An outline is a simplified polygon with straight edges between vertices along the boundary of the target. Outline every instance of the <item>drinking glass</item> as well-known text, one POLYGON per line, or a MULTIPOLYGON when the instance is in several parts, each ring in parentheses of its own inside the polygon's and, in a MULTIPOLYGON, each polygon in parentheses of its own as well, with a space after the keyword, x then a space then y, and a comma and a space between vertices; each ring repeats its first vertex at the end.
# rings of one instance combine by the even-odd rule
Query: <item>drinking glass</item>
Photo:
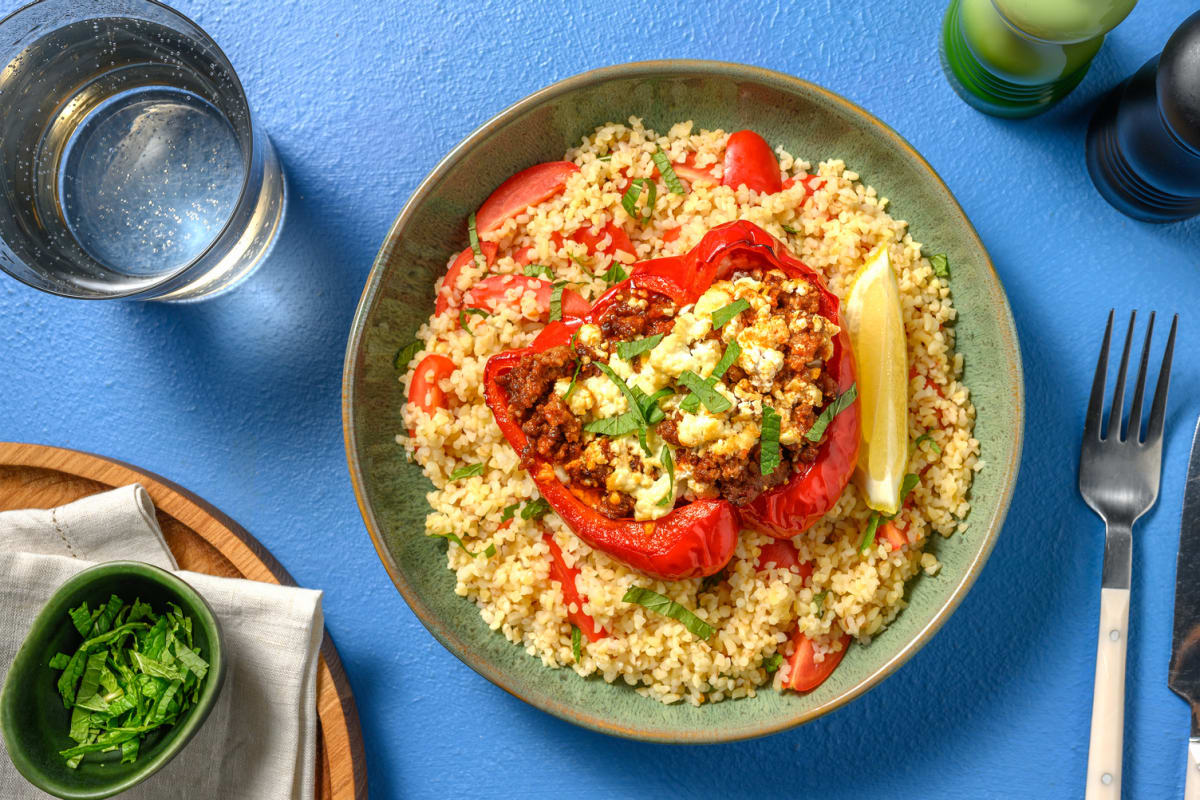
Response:
POLYGON ((285 207, 285 180, 269 138, 254 122, 244 91, 228 59, 202 29, 179 13, 152 0, 38 0, 0 21, 0 269, 35 288, 64 296, 92 299, 120 298, 183 301, 207 297, 233 286, 266 257, 281 226, 285 207))

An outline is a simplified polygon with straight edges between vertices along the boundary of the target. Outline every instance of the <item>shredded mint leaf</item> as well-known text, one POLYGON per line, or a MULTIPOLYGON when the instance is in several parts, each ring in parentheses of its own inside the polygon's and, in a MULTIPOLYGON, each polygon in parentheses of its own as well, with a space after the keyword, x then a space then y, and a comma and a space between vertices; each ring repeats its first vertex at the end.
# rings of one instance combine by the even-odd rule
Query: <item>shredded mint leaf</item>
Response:
POLYGON ((147 603, 142 603, 139 598, 134 601, 125 619, 125 623, 132 623, 152 616, 152 607, 147 603))
MULTIPOLYGON (((731 340, 715 367, 712 374, 705 379, 705 383, 714 388, 716 383, 738 359, 741 353, 741 348, 736 340, 731 340)), ((698 410, 700 403, 699 396, 692 392, 681 402, 680 407, 684 412, 693 414, 698 410)))
POLYGON ((781 653, 775 653, 763 661, 763 668, 768 673, 773 673, 777 671, 782 664, 784 659, 781 653))
MULTIPOLYGON (((670 387, 664 387, 653 394, 643 399, 639 396, 639 405, 641 409, 643 417, 649 425, 655 425, 665 419, 665 414, 659 406, 660 400, 675 393, 670 387)), ((641 394, 640 388, 637 393, 641 394)))
POLYGON ((641 605, 650 610, 681 622, 692 634, 703 640, 709 639, 716 630, 711 625, 686 608, 667 597, 647 588, 631 586, 622 597, 623 602, 641 605))
POLYGON ((554 280, 554 274, 552 270, 549 266, 541 264, 530 263, 523 267, 523 274, 527 276, 534 277, 543 276, 547 279, 554 280))
POLYGON ((875 541, 876 533, 882 517, 877 513, 873 513, 871 517, 860 541, 858 552, 861 554, 865 554, 875 541))
POLYGON ((552 322, 562 320, 562 298, 564 287, 563 285, 555 285, 552 289, 549 320, 552 322))
POLYGON ((447 533, 443 534, 429 534, 433 536, 446 539, 454 543, 471 557, 476 558, 482 555, 487 559, 496 553, 494 545, 489 544, 486 549, 480 552, 473 552, 467 547, 459 536, 453 533, 447 533))
POLYGON ((489 317, 490 313, 483 309, 479 308, 467 308, 465 307, 460 309, 459 316, 459 323, 461 328, 469 334, 474 335, 467 324, 469 315, 476 315, 485 318, 489 317))
POLYGON ((621 201, 623 207, 630 216, 644 225, 652 219, 657 196, 657 186, 652 180, 643 178, 635 178, 630 184, 621 201), (637 208, 637 202, 644 192, 648 197, 641 213, 637 208))
POLYGON ((210 666, 192 642, 192 620, 175 604, 168 604, 168 612, 157 615, 149 605, 137 600, 130 606, 114 595, 100 608, 89 614, 85 605, 70 612, 72 623, 85 638, 71 657, 59 652, 50 662, 50 668, 62 671, 57 682, 66 707, 71 711, 68 734, 77 745, 60 752, 69 768, 77 768, 87 754, 120 749, 125 764, 137 759, 142 737, 160 727, 177 723, 197 701, 210 666))
POLYGON ((827 405, 806 434, 808 441, 819 442, 824 434, 826 429, 835 416, 851 406, 857 396, 856 384, 852 384, 848 389, 827 405))
POLYGON ((814 610, 814 614, 819 617, 823 615, 824 605, 826 599, 828 595, 828 590, 825 590, 814 596, 813 602, 814 610))
POLYGON ((912 473, 908 473, 903 477, 900 489, 900 500, 902 504, 907 497, 920 482, 920 477, 912 473))
POLYGON ((520 513, 521 518, 525 520, 538 520, 551 510, 550 504, 543 498, 540 497, 536 499, 528 502, 522 509, 520 513))
POLYGON ((68 731, 68 736, 74 741, 81 743, 87 742, 91 736, 90 732, 93 715, 82 707, 77 706, 73 708, 68 731))
POLYGON ((415 356, 425 346, 418 339, 398 349, 393 359, 393 367, 398 370, 405 369, 415 356))
POLYGON ((191 649, 180 642, 176 642, 174 646, 177 659, 188 671, 192 675, 201 680, 207 673, 209 666, 208 662, 203 659, 191 649))
POLYGON ((520 506, 520 503, 514 503, 503 508, 501 522, 505 522, 513 518, 520 506))
POLYGON ((573 654, 575 663, 581 662, 582 648, 582 633, 580 628, 576 625, 572 623, 572 632, 571 637, 573 654))
POLYGON ((574 371, 570 382, 563 396, 564 403, 568 399, 576 388, 578 377, 580 373, 582 365, 582 360, 577 358, 576 361, 574 371))
POLYGON ((750 303, 743 298, 739 298, 733 302, 714 311, 711 316, 714 330, 721 328, 739 314, 751 308, 750 303))
POLYGON ((595 362, 595 366, 609 378, 623 394, 629 406, 629 410, 633 412, 640 423, 645 424, 640 405, 633 391, 624 380, 619 377, 616 373, 608 364, 601 362, 595 362))
POLYGON ((943 279, 950 279, 950 272, 948 264, 948 257, 944 254, 940 253, 929 256, 928 258, 936 276, 943 279))
POLYGON ((614 261, 608 270, 600 276, 601 280, 605 281, 610 287, 625 280, 629 277, 627 272, 621 263, 614 261))
POLYGON ((83 636, 88 636, 91 630, 92 625, 93 615, 88 609, 87 603, 85 601, 82 605, 69 611, 70 618, 78 632, 83 636))
POLYGON ((473 211, 468 218, 468 233, 470 245, 474 255, 474 261, 476 266, 486 271, 487 267, 486 260, 483 253, 478 235, 476 221, 476 215, 473 211))
POLYGON ((668 490, 656 505, 662 507, 674 504, 674 460, 670 449, 668 445, 664 444, 660 453, 660 459, 666 471, 669 478, 668 490))
POLYGON ((732 403, 717 391, 714 386, 689 370, 683 372, 678 379, 680 384, 691 390, 711 413, 721 413, 732 408, 732 403))
POLYGON ((942 449, 933 438, 929 432, 926 432, 917 438, 913 447, 919 449, 922 444, 928 442, 931 450, 938 455, 942 455, 942 449))
POLYGON ((617 437, 636 432, 644 427, 636 411, 630 410, 617 416, 593 420, 584 424, 583 431, 611 437, 617 437))
POLYGON ((797 235, 800 231, 792 226, 786 225, 782 225, 783 230, 788 233, 793 235, 797 235))
POLYGON ((731 340, 727 345, 723 354, 715 366, 710 379, 720 379, 731 366, 736 363, 742 351, 740 346, 736 340, 731 340))
POLYGON ((774 409, 764 404, 762 410, 762 417, 760 439, 760 471, 762 475, 770 475, 780 466, 782 459, 780 441, 781 417, 774 409))
POLYGON ((650 337, 629 341, 622 341, 617 344, 617 356, 626 361, 630 361, 637 356, 647 352, 651 350, 661 343, 665 335, 660 333, 650 337))
POLYGON ((76 687, 78 682, 83 676, 86 664, 86 651, 80 649, 75 652, 70 659, 67 666, 59 678, 57 685, 63 698, 65 708, 71 708, 74 704, 76 697, 76 687))
POLYGON ((114 621, 123 605, 119 597, 115 595, 111 595, 106 605, 102 608, 93 625, 92 630, 92 634, 101 634, 110 630, 114 621))
POLYGON ((451 472, 449 479, 451 482, 470 477, 482 475, 486 466, 482 463, 476 463, 462 466, 457 468, 451 472))
POLYGON ((669 191, 673 194, 682 195, 686 193, 682 183, 675 172, 671 163, 667 155, 660 148, 652 155, 652 159, 659 170, 669 191))
POLYGON ((640 426, 637 433, 639 444, 646 456, 651 456, 652 452, 647 439, 647 428, 644 426, 640 426))
POLYGON ((156 659, 153 659, 135 651, 131 655, 135 664, 142 673, 172 681, 183 682, 183 676, 174 666, 166 664, 156 659))

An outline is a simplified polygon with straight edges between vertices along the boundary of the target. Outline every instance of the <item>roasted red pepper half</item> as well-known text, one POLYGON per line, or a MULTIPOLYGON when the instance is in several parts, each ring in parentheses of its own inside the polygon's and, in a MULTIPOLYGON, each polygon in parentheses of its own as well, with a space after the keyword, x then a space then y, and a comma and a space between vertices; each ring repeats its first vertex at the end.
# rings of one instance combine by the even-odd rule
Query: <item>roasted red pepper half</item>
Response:
MULTIPOLYGON (((578 325, 599 322, 623 292, 636 288, 665 295, 681 306, 695 302, 713 283, 744 269, 774 269, 808 280, 820 291, 820 314, 842 326, 837 297, 828 291, 817 274, 786 251, 772 236, 750 222, 736 221, 712 229, 688 254, 651 260, 634 265, 630 278, 607 291, 583 318, 550 323, 528 348, 492 356, 485 368, 485 397, 505 438, 523 458, 538 489, 567 525, 590 545, 651 576, 673 580, 709 575, 719 571, 733 555, 741 521, 783 539, 802 532, 833 506, 854 470, 859 438, 858 404, 854 403, 830 422, 815 462, 795 472, 790 480, 739 510, 724 499, 703 499, 684 504, 658 520, 611 519, 594 510, 557 479, 552 465, 527 453, 527 437, 510 414, 507 394, 498 379, 527 355, 567 343, 578 325)), ((826 367, 842 393, 854 383, 854 365, 847 335, 842 331, 834 340, 834 352, 826 367)))
MULTIPOLYGON (((755 268, 778 269, 791 277, 805 278, 818 289, 820 315, 835 322, 841 330, 833 340, 833 353, 826 366, 840 396, 855 384, 854 358, 837 297, 825 287, 820 275, 791 255, 778 241, 754 224, 741 219, 712 229, 685 255, 642 262, 634 267, 628 282, 632 286, 664 294, 681 305, 693 303, 714 283, 737 271, 755 268)), ((860 440, 860 404, 856 401, 840 413, 827 426, 815 460, 795 470, 787 483, 765 492, 739 510, 745 524, 778 538, 789 538, 808 529, 834 506, 855 470, 860 440)), ((588 322, 601 317, 624 287, 622 283, 602 296, 593 307, 588 322)), ((544 339, 555 344, 565 343, 571 334, 567 328, 555 332, 550 326, 535 341, 535 347, 544 339)))

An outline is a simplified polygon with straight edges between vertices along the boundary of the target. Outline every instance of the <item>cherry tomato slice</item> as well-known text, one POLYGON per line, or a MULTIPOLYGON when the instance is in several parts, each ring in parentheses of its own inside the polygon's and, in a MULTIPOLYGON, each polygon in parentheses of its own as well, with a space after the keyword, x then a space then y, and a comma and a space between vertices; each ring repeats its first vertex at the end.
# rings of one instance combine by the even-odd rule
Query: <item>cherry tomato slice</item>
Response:
POLYGON ((516 173, 499 186, 481 205, 476 215, 476 229, 480 234, 496 230, 508 219, 521 213, 527 208, 538 204, 562 192, 570 175, 579 171, 579 167, 570 162, 556 161, 538 164, 516 173))
POLYGON ((781 184, 783 190, 790 189, 798 182, 804 185, 806 199, 814 193, 816 189, 820 188, 825 183, 824 179, 816 175, 805 175, 799 178, 789 178, 781 184))
POLYGON ((756 562, 756 569, 761 571, 772 567, 788 569, 800 575, 806 580, 811 576, 813 569, 811 563, 800 561, 797 551, 789 540, 781 539, 773 539, 763 546, 756 562))
POLYGON ((887 543, 892 551, 898 550, 908 543, 907 537, 901 529, 892 522, 888 521, 880 525, 877 533, 878 537, 884 539, 887 543))
MULTIPOLYGON (((569 238, 573 241, 586 245, 589 254, 594 255, 600 251, 613 256, 618 251, 623 251, 636 258, 636 252, 632 241, 622 228, 610 220, 605 226, 597 231, 589 227, 582 227, 576 230, 569 238), (599 246, 604 243, 604 249, 599 246), (606 244, 605 238, 609 240, 606 244)), ((553 236, 557 245, 561 246, 561 235, 555 233, 553 236)))
POLYGON ((598 626, 592 617, 582 611, 582 604, 587 600, 578 591, 576 584, 578 570, 566 565, 561 549, 550 532, 544 532, 542 538, 549 548, 551 557, 550 579, 560 584, 564 602, 567 607, 567 616, 569 621, 580 629, 590 642, 608 637, 608 633, 598 626), (572 605, 577 610, 571 611, 572 605))
MULTIPOLYGON (((533 293, 536 300, 536 313, 535 320, 548 320, 554 288, 552 282, 544 279, 517 275, 493 275, 479 282, 465 294, 465 302, 469 307, 482 308, 491 312, 511 302, 508 298, 508 293, 516 288, 526 293, 533 293)), ((590 309, 590 304, 575 290, 565 287, 562 293, 562 318, 584 316, 590 309)))
POLYGON ((430 414, 437 409, 446 407, 445 394, 439 385, 440 380, 450 376, 457 368, 452 360, 442 354, 428 354, 416 367, 409 389, 409 403, 430 414))
POLYGON ((697 167, 695 163, 697 154, 692 152, 687 155, 684 161, 671 164, 678 177, 690 183, 700 183, 719 184, 718 179, 711 173, 712 165, 705 167, 697 167))
MULTIPOLYGON (((450 308, 456 308, 461 302, 463 292, 455 287, 462 269, 471 263, 474 257, 473 250, 468 246, 455 260, 448 269, 436 299, 435 308, 435 315, 439 315, 450 308)), ((498 248, 496 244, 489 242, 481 242, 481 247, 487 266, 491 267, 495 260, 498 248)))
POLYGON ((842 635, 842 649, 835 653, 826 653, 824 660, 818 664, 814 662, 814 648, 810 639, 798 630, 793 636, 794 651, 789 661, 790 671, 784 688, 800 692, 812 691, 825 681, 834 671, 847 652, 850 640, 849 635, 842 635))
POLYGON ((532 247, 522 247, 514 253, 513 257, 515 262, 520 265, 523 266, 529 265, 533 260, 534 252, 532 247))
POLYGON ((782 182, 778 163, 774 153, 767 142, 755 132, 748 130, 743 130, 734 133, 729 137, 726 148, 722 184, 736 189, 742 185, 757 192, 771 194, 782 190, 782 182))

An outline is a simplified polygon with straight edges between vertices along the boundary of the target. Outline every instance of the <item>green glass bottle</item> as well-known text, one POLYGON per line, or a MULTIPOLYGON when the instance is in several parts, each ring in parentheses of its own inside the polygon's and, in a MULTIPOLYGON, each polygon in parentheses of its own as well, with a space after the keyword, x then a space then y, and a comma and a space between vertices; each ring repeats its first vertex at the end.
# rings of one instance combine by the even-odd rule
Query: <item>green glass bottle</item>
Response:
POLYGON ((1107 32, 1121 22, 1133 8, 1137 0, 951 0, 944 22, 941 51, 943 67, 952 86, 966 102, 985 113, 1005 117, 1030 117, 1046 110, 1072 90, 1084 77, 1107 32))

